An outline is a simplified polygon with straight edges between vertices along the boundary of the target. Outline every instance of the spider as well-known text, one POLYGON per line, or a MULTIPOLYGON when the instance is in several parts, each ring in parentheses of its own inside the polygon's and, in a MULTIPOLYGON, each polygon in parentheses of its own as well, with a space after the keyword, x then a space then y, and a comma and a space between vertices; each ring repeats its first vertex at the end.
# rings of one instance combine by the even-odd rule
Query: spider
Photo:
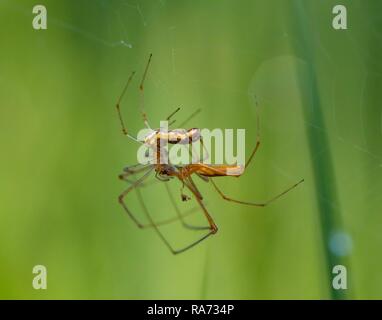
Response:
MULTIPOLYGON (((126 212, 139 228, 153 228, 171 252, 176 255, 193 247, 212 235, 217 233, 218 229, 204 202, 203 197, 194 181, 193 175, 211 184, 218 193, 224 200, 250 206, 263 207, 278 199, 302 183, 303 179, 288 188, 265 202, 259 203, 237 200, 226 195, 216 184, 214 180, 217 177, 240 177, 243 173, 243 167, 238 165, 221 165, 205 164, 201 162, 183 165, 174 165, 169 162, 163 163, 162 158, 168 159, 168 153, 166 149, 161 147, 161 141, 165 141, 171 144, 188 144, 192 146, 196 141, 203 142, 199 128, 183 129, 176 129, 163 132, 159 129, 151 129, 144 108, 144 84, 152 57, 151 53, 139 87, 141 95, 140 111, 146 128, 150 129, 150 133, 141 141, 130 135, 124 123, 120 108, 121 102, 136 72, 132 72, 117 102, 116 107, 123 134, 133 140, 144 144, 153 150, 157 161, 149 164, 138 164, 124 168, 124 172, 119 175, 119 179, 129 182, 130 186, 118 196, 118 200, 126 212), (179 180, 181 184, 181 200, 186 201, 191 198, 183 193, 184 188, 191 192, 199 207, 182 214, 169 188, 168 184, 164 183, 169 195, 171 202, 178 216, 157 222, 153 220, 143 200, 140 188, 153 172, 160 181, 166 182, 174 178, 179 180), (159 226, 173 222, 179 219, 185 228, 196 230, 206 230, 205 234, 190 244, 178 249, 173 247, 160 231, 159 226), (148 224, 142 224, 127 206, 124 199, 133 189, 137 192, 138 199, 149 222, 148 224), (209 226, 194 226, 185 222, 184 217, 198 210, 202 210, 209 226), (139 178, 135 179, 137 174, 142 174, 139 178)), ((245 168, 251 163, 260 145, 260 136, 258 132, 255 147, 246 162, 245 168)), ((178 108, 166 118, 170 120, 174 114, 178 112, 178 108)), ((186 120, 188 121, 200 111, 198 110, 186 120)))

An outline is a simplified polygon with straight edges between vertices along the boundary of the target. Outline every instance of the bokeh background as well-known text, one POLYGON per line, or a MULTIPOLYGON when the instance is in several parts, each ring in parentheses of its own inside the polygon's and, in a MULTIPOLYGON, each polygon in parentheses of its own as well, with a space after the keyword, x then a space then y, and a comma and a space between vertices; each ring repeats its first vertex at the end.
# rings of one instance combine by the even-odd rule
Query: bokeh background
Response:
MULTIPOLYGON (((34 1, 1 0, 0 5, 0 33, 2 41, 0 52, 0 299, 90 299, 94 298, 121 299, 355 299, 382 299, 382 203, 382 118, 381 105, 382 65, 382 2, 370 0, 341 1, 348 11, 348 30, 337 31, 332 28, 332 9, 338 1, 290 0, 224 1, 114 0, 39 1, 48 9, 48 30, 35 31, 32 27, 34 1), (139 230, 118 205, 117 196, 128 186, 117 178, 123 167, 136 162, 137 144, 122 136, 115 110, 115 103, 131 71, 136 70, 138 74, 123 103, 125 120, 133 133, 143 127, 138 108, 138 82, 150 52, 154 55, 146 86, 146 109, 153 128, 179 105, 182 109, 177 116, 178 123, 200 107, 203 111, 190 122, 189 127, 211 128, 245 128, 247 151, 254 147, 256 134, 256 95, 260 112, 262 146, 253 164, 240 179, 223 178, 216 182, 228 194, 241 200, 263 201, 304 177, 305 183, 267 208, 253 208, 225 202, 207 183, 198 182, 211 212, 219 227, 219 233, 187 252, 174 257, 152 230, 139 230), (332 290, 332 267, 337 264, 346 265, 348 273, 348 291, 332 290), (32 289, 32 267, 39 263, 48 268, 48 290, 32 289)), ((161 184, 153 183, 143 197, 154 214, 173 215, 161 184)), ((168 232, 175 247, 200 235, 183 229, 174 224, 168 232)), ((139 206, 132 196, 127 202, 139 216, 139 206)), ((174 197, 180 202, 178 185, 174 183, 174 197)))

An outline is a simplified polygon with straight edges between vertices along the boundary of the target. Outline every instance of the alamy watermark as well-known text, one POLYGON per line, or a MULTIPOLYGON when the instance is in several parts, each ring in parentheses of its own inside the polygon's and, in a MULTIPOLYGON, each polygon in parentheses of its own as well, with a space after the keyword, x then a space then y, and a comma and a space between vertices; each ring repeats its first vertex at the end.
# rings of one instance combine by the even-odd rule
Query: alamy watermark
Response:
POLYGON ((332 25, 335 30, 346 30, 347 28, 347 10, 345 6, 343 5, 337 5, 333 7, 332 12, 335 15, 332 21, 332 25))
MULTIPOLYGON (((140 130, 137 135, 137 140, 142 144, 137 151, 137 162, 143 165, 150 164, 170 164, 174 165, 201 164, 220 164, 235 165, 234 171, 230 173, 237 175, 237 170, 244 170, 245 164, 245 129, 222 129, 216 128, 212 130, 206 128, 202 129, 181 129, 169 130, 169 125, 168 121, 160 121, 160 128, 155 130, 147 128, 140 130)), ((229 176, 231 168, 227 168, 227 173, 229 176)))
POLYGON ((32 21, 32 25, 35 30, 46 30, 47 28, 47 11, 46 6, 38 4, 40 5, 35 5, 32 10, 32 13, 35 14, 35 15, 32 21))
POLYGON ((35 274, 32 281, 32 287, 37 290, 44 289, 44 290, 47 289, 47 268, 43 265, 35 265, 32 270, 32 273, 35 274))
POLYGON ((335 265, 332 270, 333 275, 335 275, 332 280, 332 285, 333 289, 338 290, 346 290, 347 288, 347 270, 345 266, 341 265, 335 265))

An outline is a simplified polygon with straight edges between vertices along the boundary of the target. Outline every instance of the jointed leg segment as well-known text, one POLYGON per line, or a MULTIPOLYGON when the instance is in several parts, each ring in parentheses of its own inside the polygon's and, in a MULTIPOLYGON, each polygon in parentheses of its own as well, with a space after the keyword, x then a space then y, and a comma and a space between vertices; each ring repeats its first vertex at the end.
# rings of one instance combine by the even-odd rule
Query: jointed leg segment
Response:
POLYGON ((116 107, 119 119, 123 134, 135 140, 136 140, 135 138, 128 134, 128 131, 126 127, 125 126, 121 112, 120 107, 121 102, 126 92, 126 91, 130 84, 135 73, 136 72, 132 72, 121 94, 117 102, 116 107))
POLYGON ((149 123, 148 125, 147 115, 144 108, 144 82, 146 78, 150 63, 152 58, 152 54, 150 54, 149 59, 146 66, 141 82, 139 87, 141 94, 141 107, 140 105, 141 112, 145 126, 148 128, 150 128, 149 123))
POLYGON ((301 183, 305 180, 303 179, 301 180, 284 191, 265 202, 261 203, 256 203, 243 201, 237 200, 227 196, 219 189, 211 177, 210 180, 216 190, 221 196, 224 200, 246 205, 256 206, 260 207, 264 207, 274 201, 281 197, 296 187, 301 183))

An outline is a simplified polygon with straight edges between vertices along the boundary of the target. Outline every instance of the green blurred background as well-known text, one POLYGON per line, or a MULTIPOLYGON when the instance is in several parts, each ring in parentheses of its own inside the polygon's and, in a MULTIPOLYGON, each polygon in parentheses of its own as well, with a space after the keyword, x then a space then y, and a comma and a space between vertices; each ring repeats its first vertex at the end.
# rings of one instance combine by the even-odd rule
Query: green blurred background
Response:
MULTIPOLYGON (((129 0, 91 1, 39 1, 48 9, 48 30, 35 31, 32 27, 34 1, 2 0, 0 4, 0 129, 0 299, 110 298, 125 299, 283 299, 382 298, 381 214, 382 162, 382 114, 380 105, 382 78, 382 1, 341 1, 348 9, 348 30, 337 31, 332 28, 332 9, 337 1, 290 0, 206 1, 129 0), (256 113, 253 95, 257 96, 260 108, 262 145, 253 164, 241 179, 223 178, 216 182, 228 194, 240 200, 264 201, 304 177, 305 183, 267 208, 253 208, 225 202, 208 184, 198 182, 219 229, 217 234, 188 252, 173 256, 152 230, 138 230, 119 205, 116 198, 127 186, 116 178, 123 167, 136 162, 137 144, 122 136, 115 112, 115 103, 131 71, 136 70, 140 78, 150 51, 154 55, 146 86, 146 109, 153 127, 178 106, 183 106, 177 117, 179 122, 198 108, 203 110, 188 126, 204 128, 245 128, 247 151, 254 147, 256 132, 256 113), (348 291, 332 290, 332 267, 337 264, 346 265, 348 273, 348 291), (32 289, 32 267, 39 263, 48 268, 48 290, 32 289)), ((138 80, 136 78, 123 103, 125 120, 132 131, 136 132, 143 126, 138 110, 138 80)), ((143 196, 155 214, 171 214, 171 205, 166 201, 160 183, 143 196)), ((175 226, 169 233, 175 246, 199 235, 175 226)), ((179 186, 175 185, 174 196, 179 199, 179 186)), ((134 207, 137 201, 132 197, 127 202, 134 207)))

